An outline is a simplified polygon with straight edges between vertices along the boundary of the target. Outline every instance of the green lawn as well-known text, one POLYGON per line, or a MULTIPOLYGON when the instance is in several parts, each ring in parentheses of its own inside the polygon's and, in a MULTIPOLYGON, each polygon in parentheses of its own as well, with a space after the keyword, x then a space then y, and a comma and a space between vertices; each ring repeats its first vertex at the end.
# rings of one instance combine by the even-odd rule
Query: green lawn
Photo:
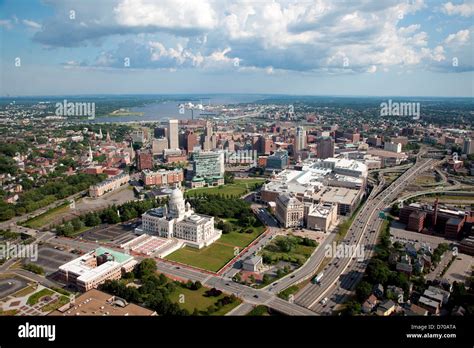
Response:
POLYGON ((166 257, 166 259, 208 270, 216 272, 234 257, 234 247, 228 245, 222 244, 218 241, 210 246, 199 250, 191 247, 185 247, 174 252, 166 257))
MULTIPOLYGON (((203 294, 210 289, 203 287, 197 290, 193 290, 187 289, 183 287, 178 287, 174 292, 170 294, 170 300, 178 304, 182 309, 186 309, 192 314, 196 308, 199 311, 206 311, 209 306, 214 305, 216 301, 226 296, 224 293, 216 297, 207 297, 203 294), (184 302, 180 304, 180 295, 184 295, 184 302)), ((242 301, 238 300, 230 304, 225 305, 215 312, 212 313, 212 315, 223 315, 239 305, 242 301)))
POLYGON ((208 187, 191 189, 186 191, 186 195, 193 196, 197 194, 205 194, 216 195, 220 194, 225 195, 237 196, 239 197, 250 191, 255 183, 263 183, 266 179, 257 178, 252 179, 235 179, 234 184, 228 184, 217 187, 208 187))
POLYGON ((244 232, 240 233, 235 231, 227 234, 222 234, 222 236, 219 240, 219 242, 232 245, 241 248, 243 248, 247 246, 260 235, 265 231, 265 226, 260 226, 256 227, 249 227, 253 229, 253 233, 248 233, 244 232))
POLYGON ((53 302, 41 308, 41 311, 44 312, 50 312, 57 309, 58 308, 62 307, 64 305, 69 302, 69 298, 65 296, 61 296, 60 298, 53 302))
POLYGON ((32 305, 37 304, 40 299, 41 298, 45 296, 50 296, 54 294, 55 293, 51 290, 45 288, 38 292, 30 296, 27 301, 27 304, 32 305))
POLYGON ((35 229, 41 228, 41 227, 54 220, 54 216, 68 211, 70 210, 69 205, 69 203, 65 203, 57 207, 50 209, 44 213, 36 217, 30 219, 21 224, 23 226, 35 229))
POLYGON ((210 246, 199 250, 191 247, 185 247, 174 252, 166 257, 167 259, 196 267, 214 272, 219 270, 233 258, 236 256, 234 251, 237 246, 239 252, 265 231, 265 226, 259 226, 257 227, 250 227, 253 231, 252 233, 238 232, 234 231, 227 234, 222 234, 221 238, 210 246))

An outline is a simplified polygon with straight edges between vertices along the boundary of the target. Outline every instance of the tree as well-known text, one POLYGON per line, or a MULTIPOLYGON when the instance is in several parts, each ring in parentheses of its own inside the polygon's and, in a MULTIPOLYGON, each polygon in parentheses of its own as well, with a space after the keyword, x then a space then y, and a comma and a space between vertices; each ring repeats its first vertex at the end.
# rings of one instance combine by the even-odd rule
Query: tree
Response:
POLYGON ((233 184, 235 180, 235 174, 230 172, 225 172, 224 175, 224 180, 225 184, 233 184))
POLYGON ((391 272, 387 265, 382 261, 378 259, 372 259, 369 263, 367 270, 368 280, 372 283, 376 284, 377 283, 385 284, 389 278, 391 272))
POLYGON ((156 269, 156 261, 153 259, 145 259, 137 266, 136 270, 136 274, 137 278, 141 279, 145 277, 155 273, 156 269))
POLYGON ((373 286, 369 283, 365 281, 361 281, 356 288, 356 295, 359 301, 363 301, 367 299, 371 293, 373 286))

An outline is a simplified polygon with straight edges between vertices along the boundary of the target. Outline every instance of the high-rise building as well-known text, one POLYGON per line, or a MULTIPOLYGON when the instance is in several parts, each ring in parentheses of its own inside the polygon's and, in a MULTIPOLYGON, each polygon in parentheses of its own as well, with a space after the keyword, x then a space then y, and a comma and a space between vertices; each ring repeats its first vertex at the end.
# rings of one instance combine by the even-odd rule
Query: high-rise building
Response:
POLYGON ((330 137, 321 137, 317 139, 317 158, 324 159, 334 157, 335 149, 334 140, 330 137))
POLYGON ((225 168, 224 165, 224 152, 201 151, 193 153, 193 178, 191 183, 193 187, 196 187, 210 185, 218 185, 223 184, 223 177, 225 168))
POLYGON ((169 149, 178 149, 179 147, 178 126, 178 120, 174 119, 169 119, 168 129, 169 149))
POLYGON ((202 137, 202 146, 204 151, 209 151, 215 148, 213 142, 212 135, 213 137, 213 130, 212 123, 209 121, 207 121, 206 124, 205 132, 202 137))
POLYGON ((303 127, 299 126, 296 130, 295 146, 295 150, 297 151, 301 151, 306 148, 306 132, 303 127))
POLYGON ((267 155, 268 155, 275 150, 275 145, 273 140, 269 138, 265 137, 261 135, 258 139, 255 144, 254 149, 258 151, 258 154, 267 155))
POLYGON ((473 154, 474 152, 474 143, 473 139, 469 138, 467 138, 464 140, 463 147, 463 153, 468 154, 466 155, 473 154))
POLYGON ((151 169, 153 168, 153 155, 151 151, 143 150, 138 150, 137 153, 137 166, 138 170, 151 169))
POLYGON ((267 158, 266 167, 267 170, 280 170, 285 169, 288 165, 288 152, 285 150, 279 150, 267 158))
POLYGON ((185 149, 188 153, 193 152, 195 147, 198 145, 199 145, 199 139, 198 135, 194 133, 195 132, 191 130, 187 130, 185 134, 185 149))
POLYGON ((165 149, 168 149, 168 139, 166 138, 160 138, 158 139, 154 139, 152 142, 152 152, 157 155, 159 154, 161 155, 165 149))

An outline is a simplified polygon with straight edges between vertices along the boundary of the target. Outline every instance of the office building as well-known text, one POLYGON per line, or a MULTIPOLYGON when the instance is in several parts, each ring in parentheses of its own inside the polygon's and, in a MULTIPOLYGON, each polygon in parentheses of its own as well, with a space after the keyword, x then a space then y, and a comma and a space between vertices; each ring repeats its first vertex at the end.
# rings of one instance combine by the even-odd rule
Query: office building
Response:
POLYGON ((152 151, 153 155, 162 155, 164 150, 168 149, 169 144, 167 138, 157 138, 159 139, 154 139, 152 142, 152 151))
POLYGON ((178 120, 174 119, 170 119, 168 123, 168 131, 169 149, 178 149, 179 147, 178 124, 178 120))
POLYGON ((299 126, 298 126, 296 130, 295 145, 295 150, 298 152, 304 150, 306 147, 306 132, 303 127, 299 126))
POLYGON ((153 167, 153 153, 149 150, 139 150, 138 149, 136 158, 137 160, 137 168, 139 171, 147 169, 152 169, 153 167))
POLYGON ((474 153, 474 143, 473 139, 469 138, 465 138, 463 144, 463 153, 469 155, 474 153))
POLYGON ((121 186, 127 184, 130 179, 129 174, 124 173, 109 178, 97 184, 89 186, 89 196, 93 198, 97 198, 109 192, 113 191, 117 189, 121 186))
POLYGON ((304 205, 301 201, 296 198, 296 196, 290 193, 287 193, 278 195, 275 203, 276 203, 275 215, 277 219, 281 224, 284 228, 303 226, 304 222, 304 205))
POLYGON ((335 146, 334 141, 331 137, 319 137, 317 140, 317 158, 324 159, 334 157, 335 150, 335 146))
POLYGON ((306 223, 305 224, 307 228, 321 231, 326 232, 337 223, 337 204, 331 203, 318 203, 316 204, 311 204, 309 205, 307 214, 305 219, 306 223))
POLYGON ((137 263, 133 257, 127 254, 122 253, 103 247, 99 247, 59 267, 59 277, 69 285, 74 287, 83 292, 96 288, 107 280, 115 280, 120 279, 123 273, 130 272, 134 268, 137 263))
POLYGON ((398 153, 401 153, 402 149, 402 144, 398 142, 385 142, 384 145, 384 150, 386 151, 398 153))
POLYGON ((224 152, 201 151, 193 153, 193 177, 191 183, 191 187, 196 187, 211 186, 222 185, 224 181, 223 177, 225 169, 224 164, 224 152))
POLYGON ((183 169, 176 169, 170 170, 160 169, 162 170, 154 171, 146 170, 142 171, 142 180, 145 185, 150 186, 173 185, 175 184, 180 185, 183 180, 184 180, 183 169))
POLYGON ((288 152, 285 150, 279 150, 267 157, 266 166, 266 170, 281 170, 285 169, 288 165, 288 152))

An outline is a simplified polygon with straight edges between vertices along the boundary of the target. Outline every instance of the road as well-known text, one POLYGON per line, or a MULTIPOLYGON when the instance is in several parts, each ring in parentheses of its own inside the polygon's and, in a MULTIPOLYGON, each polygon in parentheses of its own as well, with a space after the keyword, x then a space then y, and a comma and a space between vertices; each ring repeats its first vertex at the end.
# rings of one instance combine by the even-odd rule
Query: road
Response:
POLYGON ((338 304, 342 303, 358 282, 362 276, 368 263, 383 220, 377 215, 394 200, 395 200, 411 181, 415 179, 417 174, 431 167, 436 160, 430 159, 419 159, 414 165, 393 182, 383 191, 381 184, 374 189, 361 210, 360 210, 342 243, 351 246, 365 250, 364 260, 360 262, 349 255, 341 258, 333 258, 331 263, 323 271, 324 275, 320 284, 308 284, 295 296, 295 303, 319 313, 329 313, 338 304), (325 297, 329 298, 325 305, 317 303, 325 297))
POLYGON ((233 294, 241 299, 246 303, 253 305, 265 305, 275 310, 288 315, 315 315, 315 313, 307 309, 286 301, 262 289, 255 289, 232 281, 217 275, 213 275, 196 270, 182 267, 174 265, 161 259, 156 259, 158 271, 181 280, 185 280, 200 281, 204 286, 216 288, 228 294, 233 294))

